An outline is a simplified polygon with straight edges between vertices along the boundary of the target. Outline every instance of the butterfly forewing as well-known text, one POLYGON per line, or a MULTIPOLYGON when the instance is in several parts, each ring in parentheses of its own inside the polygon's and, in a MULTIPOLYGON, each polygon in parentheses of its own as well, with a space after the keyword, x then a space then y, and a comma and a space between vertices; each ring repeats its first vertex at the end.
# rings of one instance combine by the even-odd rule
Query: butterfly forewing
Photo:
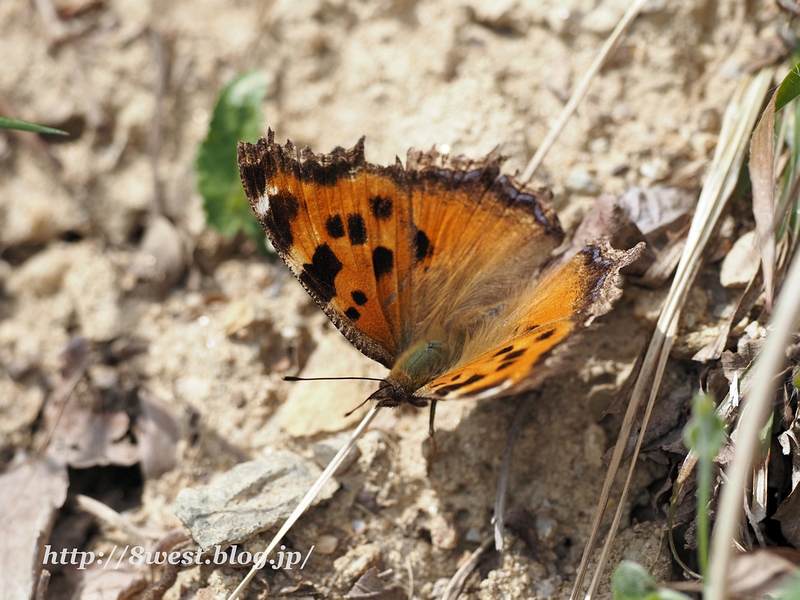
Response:
POLYGON ((241 143, 239 147, 240 172, 249 201, 277 252, 341 332, 364 354, 390 367, 401 350, 411 341, 411 270, 413 266, 413 236, 411 232, 411 200, 402 166, 376 167, 364 161, 363 139, 349 151, 338 147, 330 154, 315 154, 308 148, 298 151, 289 143, 283 147, 275 143, 271 130, 267 139, 262 138, 257 144, 241 143))
POLYGON ((490 317, 521 283, 534 277, 541 263, 561 241, 562 233, 554 214, 548 207, 549 195, 543 190, 521 190, 507 178, 499 175, 500 157, 494 153, 479 162, 464 159, 440 160, 434 151, 423 153, 409 151, 409 171, 420 181, 412 189, 412 205, 415 267, 413 274, 414 297, 412 319, 415 338, 426 338, 437 327, 450 339, 456 339, 479 320, 490 317))

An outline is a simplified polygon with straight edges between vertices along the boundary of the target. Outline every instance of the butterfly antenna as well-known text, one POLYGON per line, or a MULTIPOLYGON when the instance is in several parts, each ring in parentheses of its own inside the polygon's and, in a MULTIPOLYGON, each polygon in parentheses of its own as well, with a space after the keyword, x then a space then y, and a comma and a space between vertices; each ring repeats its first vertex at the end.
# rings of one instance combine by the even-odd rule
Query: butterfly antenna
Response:
POLYGON ((366 404, 370 399, 368 396, 362 403, 361 403, 351 410, 346 413, 345 412, 344 418, 348 417, 354 413, 357 410, 366 404))
POLYGON ((265 566, 269 555, 289 530, 310 505, 324 486, 343 462, 346 457, 381 408, 381 404, 376 404, 365 416, 353 432, 348 441, 339 451, 320 475, 272 539, 261 558, 252 568, 244 579, 228 598, 228 600, 235 600, 239 598, 259 570, 265 566))

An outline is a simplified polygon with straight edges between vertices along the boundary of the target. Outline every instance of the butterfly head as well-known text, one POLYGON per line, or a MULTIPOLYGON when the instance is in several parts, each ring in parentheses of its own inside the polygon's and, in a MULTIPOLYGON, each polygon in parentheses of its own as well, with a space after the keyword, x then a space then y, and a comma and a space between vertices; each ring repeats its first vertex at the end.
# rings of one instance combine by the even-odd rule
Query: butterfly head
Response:
POLYGON ((375 401, 382 407, 397 407, 405 403, 408 403, 418 407, 423 407, 427 405, 427 401, 414 395, 406 390, 400 382, 390 374, 386 379, 382 380, 378 389, 374 393, 370 395, 367 401, 375 401))

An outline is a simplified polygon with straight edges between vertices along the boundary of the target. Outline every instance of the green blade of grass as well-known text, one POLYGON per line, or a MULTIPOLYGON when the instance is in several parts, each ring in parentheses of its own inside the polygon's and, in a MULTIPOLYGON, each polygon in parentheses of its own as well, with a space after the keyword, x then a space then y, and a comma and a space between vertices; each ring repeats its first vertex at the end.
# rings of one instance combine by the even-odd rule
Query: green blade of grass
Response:
POLYGON ((709 504, 712 484, 713 466, 713 461, 725 441, 725 432, 723 423, 716 413, 714 399, 709 396, 702 396, 696 395, 693 400, 692 407, 692 416, 683 431, 684 445, 698 454, 697 477, 697 511, 698 555, 701 574, 705 575, 707 571, 709 542, 709 504))
POLYGON ((41 133, 61 135, 65 136, 69 135, 67 132, 57 129, 25 121, 6 118, 0 116, 0 129, 7 129, 25 131, 37 133, 41 133))
POLYGON ((777 90, 775 98, 775 112, 779 111, 790 102, 800 95, 800 64, 796 64, 786 76, 777 90))
POLYGON ((208 223, 224 235, 231 237, 242 231, 257 242, 259 247, 263 248, 264 235, 249 206, 240 181, 237 160, 237 143, 243 140, 256 142, 262 130, 261 107, 272 80, 264 71, 254 70, 239 75, 222 89, 215 105, 207 134, 199 148, 195 164, 198 191, 204 198, 204 208, 208 223))

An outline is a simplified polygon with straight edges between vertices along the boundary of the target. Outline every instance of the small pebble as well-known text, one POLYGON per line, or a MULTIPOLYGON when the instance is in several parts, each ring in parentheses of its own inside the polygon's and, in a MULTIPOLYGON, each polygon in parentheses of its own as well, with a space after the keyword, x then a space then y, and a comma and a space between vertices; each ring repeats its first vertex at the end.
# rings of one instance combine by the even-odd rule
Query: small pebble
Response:
POLYGON ((362 520, 353 520, 352 523, 353 532, 355 533, 359 533, 365 529, 366 527, 366 523, 362 520))
POLYGON ((454 519, 452 514, 445 514, 443 515, 437 515, 432 518, 430 526, 431 540, 434 547, 445 550, 451 550, 455 548, 458 542, 458 534, 454 519))
POLYGON ((464 537, 465 540, 472 543, 479 543, 483 540, 480 531, 475 528, 470 528, 466 533, 464 537))
POLYGON ((590 195, 598 193, 600 189, 589 172, 583 169, 573 169, 568 173, 565 183, 565 187, 568 191, 579 194, 590 195))
POLYGON ((539 540, 545 541, 552 538, 558 522, 551 518, 538 515, 536 517, 536 530, 539 540))
POLYGON ((317 539, 314 550, 317 552, 324 555, 330 555, 338 548, 338 538, 331 535, 322 535, 317 539))

